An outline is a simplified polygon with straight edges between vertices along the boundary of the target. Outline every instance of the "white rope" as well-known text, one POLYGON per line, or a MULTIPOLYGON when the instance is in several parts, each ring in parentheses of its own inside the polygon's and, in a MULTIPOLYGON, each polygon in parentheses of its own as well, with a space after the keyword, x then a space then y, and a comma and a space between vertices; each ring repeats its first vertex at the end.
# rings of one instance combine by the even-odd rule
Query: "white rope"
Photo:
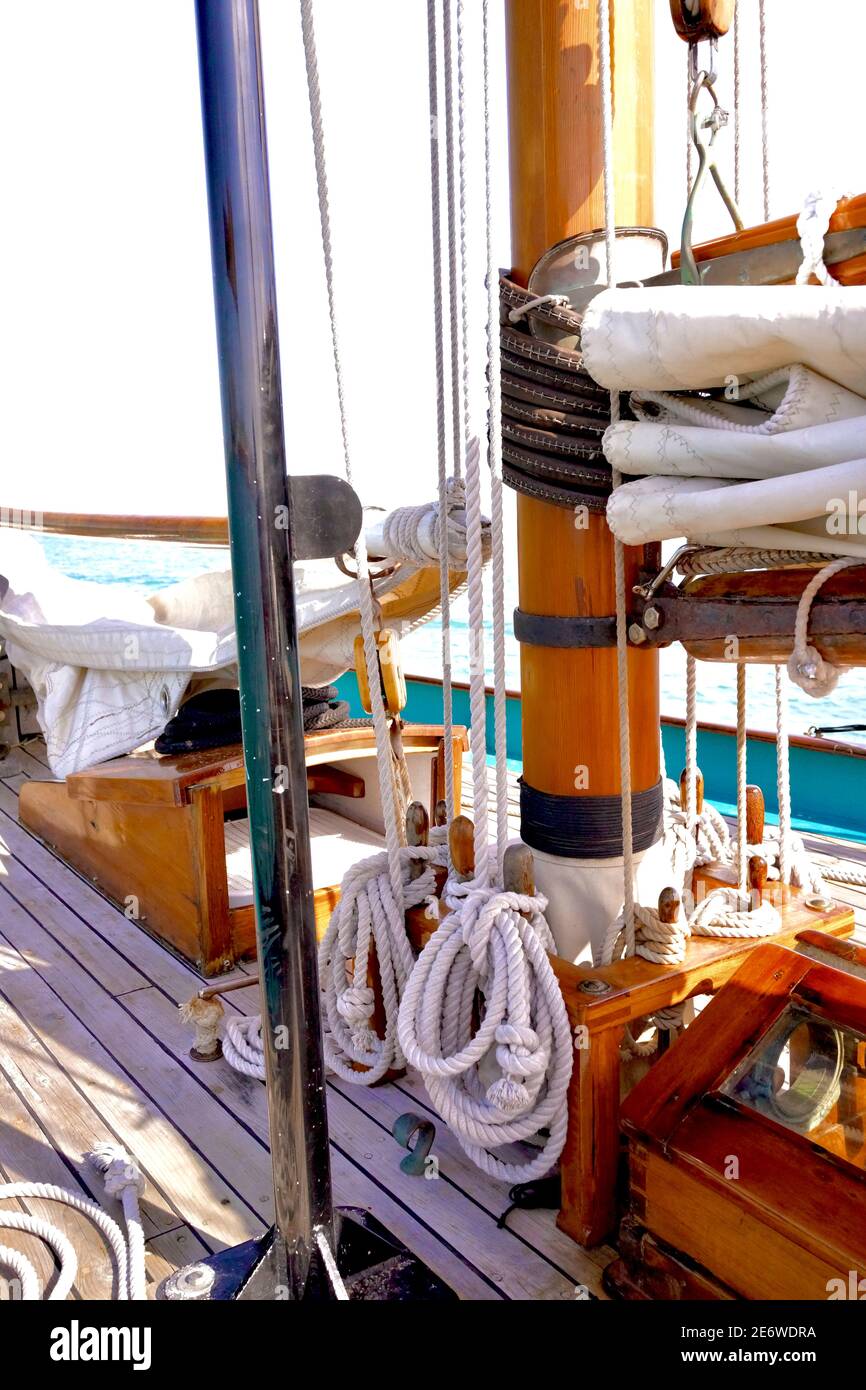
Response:
POLYGON ((734 200, 738 207, 741 206, 741 130, 740 119, 742 94, 741 83, 740 48, 739 5, 735 5, 733 27, 734 83, 733 115, 734 119, 734 200))
POLYGON ((808 643, 808 627, 812 604, 821 587, 832 577, 846 568, 863 563, 855 558, 844 558, 832 562, 819 571, 812 579, 802 594, 798 607, 795 623, 794 646, 787 668, 791 680, 803 690, 815 698, 821 698, 832 692, 846 668, 836 666, 822 657, 815 647, 808 643))
POLYGON ((836 210, 838 199, 835 191, 811 191, 805 199, 803 208, 797 220, 797 230, 801 245, 802 259, 796 278, 797 285, 808 284, 813 275, 823 287, 838 288, 824 261, 824 245, 831 219, 836 210))
POLYGON ((405 909, 429 900, 432 911, 439 912, 434 900, 436 884, 432 866, 446 864, 445 827, 430 833, 439 842, 426 846, 408 846, 400 850, 401 888, 399 898, 393 892, 385 853, 373 856, 350 868, 341 885, 341 896, 319 948, 319 972, 324 1004, 324 1052, 326 1063, 344 1080, 364 1086, 372 1085, 392 1069, 401 1069, 405 1064, 397 1033, 397 1011, 416 961, 405 928, 405 909), (375 951, 384 1017, 384 1037, 378 1037, 372 1027, 375 998, 370 978, 371 952, 375 951), (412 880, 409 867, 417 861, 424 861, 424 872, 412 880))
POLYGON ((507 1181, 527 1181, 550 1170, 564 1147, 568 1120, 566 1097, 573 1061, 573 1043, 562 994, 548 958, 555 945, 543 914, 546 899, 499 891, 476 883, 448 886, 445 898, 452 910, 422 952, 403 996, 398 1028, 400 1046, 407 1062, 422 1074, 429 1097, 471 1159, 485 1174, 507 1181), (537 1136, 541 1130, 549 1131, 542 1147, 523 1163, 499 1159, 488 1150, 537 1136), (473 1010, 479 991, 483 994, 483 1016, 476 1032, 473 1027, 473 1010))
MULTIPOLYGON (((561 307, 569 304, 568 296, 560 294, 548 293, 529 299, 524 303, 510 310, 508 316, 509 321, 513 324, 520 322, 527 314, 538 308, 548 304, 561 307)), ((486 8, 487 0, 485 0, 485 26, 486 24, 486 8)))
MULTIPOLYGON (((421 569, 444 560, 445 578, 445 601, 448 602, 449 570, 462 571, 468 567, 468 548, 465 491, 465 484, 452 478, 445 478, 444 503, 438 497, 436 502, 398 508, 389 513, 382 522, 382 545, 388 559, 400 559, 421 569)), ((482 552, 485 563, 489 557, 491 548, 490 523, 482 517, 482 552)))
POLYGON ((242 1074, 264 1081, 266 1077, 262 1033, 262 1021, 259 1015, 252 1016, 230 1016, 227 1020, 225 1037, 223 1041, 223 1056, 232 1068, 242 1074))
POLYGON ((504 856, 509 836, 508 810, 506 679, 506 633, 501 411, 501 370, 499 344, 499 316, 498 271, 493 244, 493 184, 491 124, 489 0, 483 0, 482 24, 483 50, 485 187, 485 211, 487 266, 487 295, 488 460, 491 491, 494 745, 496 788, 496 881, 502 882, 504 856))
POLYGON ((769 152, 769 114, 767 28, 765 0, 759 0, 758 12, 759 16, 760 89, 761 95, 762 168, 763 211, 764 223, 770 220, 770 175, 769 152))
MULTIPOLYGON (((628 694, 628 628, 624 546, 615 536, 614 548, 618 706, 622 820, 624 900, 623 918, 625 925, 627 955, 634 951, 634 883, 630 733, 628 694)), ((601 93, 605 237, 608 287, 616 285, 616 229, 614 197, 612 77, 610 43, 612 16, 610 0, 602 0, 598 7, 599 70, 601 93)), ((619 392, 610 391, 610 415, 612 426, 620 419, 619 392)), ((617 488, 622 482, 621 473, 612 469, 612 488, 617 488)))
POLYGON ((745 663, 738 663, 736 673, 736 701, 737 707, 736 752, 737 841, 738 847, 736 861, 738 884, 740 893, 745 895, 748 878, 748 856, 744 848, 746 844, 747 798, 747 688, 745 663))
POLYGON ((457 207, 455 183, 453 26, 452 0, 444 0, 443 29, 443 47, 445 102, 447 231, 449 255, 449 304, 451 363, 451 386, 454 474, 459 481, 463 476, 463 418, 460 338, 457 329, 465 314, 465 301, 461 301, 459 289, 460 279, 458 250, 457 207))
MULTIPOLYGON (((127 1229, 126 1238, 116 1222, 94 1202, 53 1184, 19 1182, 0 1185, 0 1199, 61 1202, 89 1218, 104 1234, 114 1257, 116 1268, 116 1296, 118 1300, 146 1300, 145 1248, 138 1200, 144 1189, 144 1180, 137 1165, 121 1147, 102 1142, 87 1156, 102 1175, 107 1195, 120 1200, 127 1229)), ((34 1236, 52 1247, 58 1258, 60 1269, 54 1284, 47 1296, 49 1301, 65 1301, 74 1286, 78 1268, 77 1254, 68 1237, 48 1220, 26 1212, 0 1211, 0 1229, 15 1230, 34 1236)), ((21 1297, 28 1301, 38 1300, 40 1293, 38 1276, 30 1261, 19 1253, 0 1245, 0 1264, 12 1269, 21 1281, 21 1297)))
MULTIPOLYGON (((443 294, 441 187, 441 159, 437 19, 437 0, 428 0, 428 57, 433 263, 438 489, 439 517, 448 517, 449 504, 448 445, 446 420, 445 341, 443 294)), ((449 817, 457 812, 454 801, 453 689, 451 631, 449 558, 439 536, 440 624, 443 675, 442 688, 445 777, 445 798, 449 817)))
POLYGON ((479 883, 488 883, 490 876, 489 840, 487 819, 489 795, 486 756, 486 714, 481 469, 480 444, 472 434, 469 368, 469 324, 467 294, 468 273, 464 0, 456 0, 457 110, 457 160, 458 172, 461 359, 462 375, 463 442, 466 484, 466 514, 467 518, 470 705, 474 824, 475 875, 479 883))
MULTIPOLYGON (((730 887, 711 891, 695 906, 692 894, 693 868, 713 863, 731 865, 737 848, 720 813, 706 800, 691 829, 688 812, 681 807, 679 786, 669 779, 665 784, 665 847, 671 862, 671 886, 679 893, 680 903, 675 922, 663 922, 656 907, 635 906, 635 954, 659 964, 674 965, 683 962, 691 935, 722 938, 759 938, 780 931, 782 918, 768 900, 753 909, 749 897, 730 887)), ((625 938, 622 916, 608 930, 596 964, 608 964, 622 954, 625 938)), ((683 1023, 683 1006, 677 1005, 653 1015, 657 1028, 678 1029, 683 1023)), ((650 1056, 656 1049, 657 1041, 637 1042, 629 1035, 626 1039, 626 1051, 639 1056, 650 1056)), ((778 858, 778 845, 751 847, 769 860, 778 858)))
POLYGON ((788 884, 791 880, 791 799, 787 688, 785 682, 783 667, 777 664, 774 668, 776 713, 777 791, 779 822, 779 871, 781 883, 788 884))
POLYGON ((687 794, 686 821, 690 833, 694 834, 697 818, 696 777, 697 771, 697 684, 696 659, 687 654, 686 669, 686 720, 685 729, 686 751, 686 790, 687 794))
POLYGON ((826 554, 817 552, 784 550, 776 551, 761 549, 734 547, 702 547, 684 554, 677 562, 677 571, 685 577, 708 574, 722 574, 814 564, 820 565, 826 562, 826 554))
MULTIPOLYGON (((383 806, 385 834, 392 890, 398 903, 402 886, 399 851, 405 836, 404 826, 398 817, 395 796, 392 750, 380 681, 375 629, 374 599, 370 585, 365 533, 362 527, 355 545, 361 627, 371 700, 376 745, 378 777, 383 806)), ((322 104, 314 26, 313 0, 301 0, 302 31, 312 130, 321 234, 327 291, 332 349, 346 478, 352 484, 353 474, 336 307, 335 282, 322 104)))

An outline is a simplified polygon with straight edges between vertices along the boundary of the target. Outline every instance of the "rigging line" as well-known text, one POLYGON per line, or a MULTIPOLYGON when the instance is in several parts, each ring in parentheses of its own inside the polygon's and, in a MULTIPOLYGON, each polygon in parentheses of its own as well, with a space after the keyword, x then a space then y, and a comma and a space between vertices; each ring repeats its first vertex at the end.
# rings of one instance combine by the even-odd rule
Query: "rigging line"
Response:
POLYGON ((734 10, 733 36, 734 70, 734 201, 740 206, 741 186, 741 131, 740 122, 741 100, 740 34, 739 15, 739 5, 734 10))
MULTIPOLYGON (((374 596, 370 582, 365 534, 363 524, 354 548, 358 577, 359 609, 377 752, 377 765, 384 815, 384 824, 391 886, 396 903, 403 904, 403 889, 400 850, 404 831, 397 818, 391 744, 380 679, 375 632, 374 596)), ((303 44, 312 129, 319 211, 332 349, 346 478, 352 485, 353 473, 336 306, 334 267, 322 102, 314 24, 313 0, 300 0, 303 44)))
MULTIPOLYGON (((614 566, 615 572, 617 677, 619 712, 619 751, 621 784, 624 904, 623 914, 627 955, 633 954, 635 947, 634 876, 633 859, 631 762, 628 696, 628 646, 624 548, 622 542, 614 537, 614 566)), ((612 10, 610 0, 600 0, 598 12, 599 62, 601 92, 605 234, 608 287, 616 285, 616 232, 614 190, 612 75, 610 44, 612 10)), ((619 420, 620 409, 618 391, 610 391, 611 424, 619 420)), ((615 490, 623 479, 618 470, 612 469, 612 485, 615 490)))
POLYGON ((747 690, 746 677, 747 669, 745 663, 739 662, 736 669, 737 738, 737 860, 736 865, 739 891, 744 897, 748 888, 747 816, 747 690))
POLYGON ((783 885, 791 882, 791 800, 787 686, 784 667, 777 664, 774 668, 775 679, 778 817, 779 847, 779 876, 783 885))
POLYGON ((471 734, 474 816, 475 880, 486 885, 489 881, 489 795, 486 756, 486 715, 481 477, 481 454, 479 441, 471 435, 471 405, 469 397, 469 336, 467 290, 468 273, 467 222, 464 0, 456 0, 457 107, 459 197, 459 244, 462 312, 461 319, 461 340, 464 444, 465 450, 468 596, 469 621, 471 734))
POLYGON ((760 80, 761 102, 763 205, 764 222, 769 222, 770 216, 769 127, 767 25, 765 0, 759 0, 758 12, 759 17, 760 80))
POLYGON ((491 140, 489 0, 484 0, 482 9, 486 236, 488 309, 487 316, 488 451, 491 485, 494 726, 496 797, 497 879, 502 880, 503 860, 508 838, 508 793, 507 770, 505 601, 501 405, 498 270, 494 257, 493 232, 492 144, 491 140))
POLYGON ((462 397, 459 343, 456 326, 461 317, 457 244, 457 222, 455 180, 454 121, 453 87, 454 83, 452 0, 444 0, 443 23, 443 53, 445 96, 447 226, 449 255, 449 303, 452 397, 453 458, 454 476, 458 481, 462 479, 464 471, 462 421, 462 397))
POLYGON ((687 654, 686 668, 687 676, 686 703, 686 780, 687 796, 686 815, 687 829, 690 835, 694 836, 698 822, 697 807, 697 667, 695 658, 687 654))
POLYGON ((440 86, 438 65, 437 0, 428 0, 428 60, 433 260, 434 313, 438 470, 439 531, 439 552, 441 647, 443 670, 443 719, 445 782, 445 798, 449 817, 459 814, 460 809, 454 802, 453 686, 450 599, 450 574, 447 535, 449 500, 448 477, 448 447, 444 343, 441 182, 441 152, 439 106, 440 86))
POLYGON ((686 153, 686 204, 691 194, 693 178, 693 145, 691 129, 691 106, 692 84, 690 48, 687 52, 685 69, 686 73, 686 120, 685 131, 686 153))

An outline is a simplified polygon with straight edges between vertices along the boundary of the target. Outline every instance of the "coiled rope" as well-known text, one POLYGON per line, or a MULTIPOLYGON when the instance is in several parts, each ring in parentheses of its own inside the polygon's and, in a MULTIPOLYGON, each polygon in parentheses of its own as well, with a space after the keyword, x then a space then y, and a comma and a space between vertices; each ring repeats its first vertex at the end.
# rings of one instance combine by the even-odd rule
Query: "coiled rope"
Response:
POLYGON ((507 1181, 528 1181, 549 1171, 563 1149, 568 1122, 566 1096, 573 1063, 573 1043, 562 996, 548 957, 556 947, 543 914, 547 899, 464 884, 448 883, 444 896, 452 911, 425 947, 407 984, 399 1014, 398 1039, 406 1061, 420 1072, 431 1100, 473 1162, 487 1175, 507 1181), (526 1162, 504 1161, 487 1150, 534 1137, 543 1129, 548 1132, 541 1147, 526 1162), (476 1032, 472 1018, 478 991, 483 994, 483 1015, 476 1032), (489 1076, 493 1056, 500 1075, 489 1076))
MULTIPOLYGON (((61 1203, 88 1217, 104 1234, 113 1254, 116 1270, 116 1299, 141 1301, 146 1299, 145 1247, 138 1200, 144 1189, 144 1179, 137 1165, 121 1147, 108 1143, 100 1143, 86 1156, 101 1174, 107 1196, 121 1200, 127 1236, 116 1223, 98 1204, 53 1184, 19 1182, 0 1185, 0 1199, 51 1201, 61 1203)), ((34 1236, 51 1246, 59 1262, 59 1273, 47 1297, 49 1301, 64 1301, 72 1290, 78 1270, 78 1259, 73 1245, 61 1230, 45 1219, 24 1212, 0 1211, 0 1229, 14 1230, 34 1236)), ((34 1301, 40 1299, 40 1283, 34 1266, 19 1251, 0 1245, 0 1264, 12 1270, 20 1281, 22 1301, 34 1301)))
POLYGON ((425 846, 406 846, 400 850, 401 890, 399 901, 392 891, 387 853, 373 856, 352 867, 343 880, 340 902, 334 912, 319 949, 319 973, 324 1005, 324 1056, 327 1064, 343 1079, 357 1085, 371 1086, 392 1069, 402 1069, 406 1063, 398 1038, 398 1009, 416 960, 405 927, 405 909, 434 899, 436 884, 433 867, 446 864, 446 846, 442 842, 425 846), (384 1037, 378 1037, 372 1026, 375 998, 370 981, 371 951, 375 952, 384 1012, 384 1037), (413 879, 410 868, 421 860, 424 871, 413 879))

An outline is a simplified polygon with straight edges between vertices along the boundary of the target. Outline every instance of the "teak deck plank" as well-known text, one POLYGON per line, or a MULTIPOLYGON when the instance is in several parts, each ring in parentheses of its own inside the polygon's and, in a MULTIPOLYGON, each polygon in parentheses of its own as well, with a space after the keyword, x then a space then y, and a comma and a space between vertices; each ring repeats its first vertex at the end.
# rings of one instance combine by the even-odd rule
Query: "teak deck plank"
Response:
MULTIPOLYGON (((17 822, 18 784, 47 776, 43 745, 36 741, 13 754, 0 784, 0 1078, 0 1170, 74 1187, 75 1175, 93 1193, 79 1157, 95 1139, 117 1137, 142 1163, 148 1184, 143 1205, 151 1288, 175 1266, 260 1231, 269 1218, 271 1194, 264 1087, 237 1075, 223 1062, 198 1067, 188 1057, 189 1038, 174 1007, 203 985, 199 975, 140 929, 17 822), (10 1140, 9 1111, 15 1114, 15 1143, 10 1140), (11 1087, 16 1102, 1 1110, 11 1087)), ((507 1188, 479 1174, 432 1111, 419 1078, 410 1077, 371 1091, 330 1081, 328 1097, 335 1201, 368 1207, 465 1299, 572 1299, 580 1285, 600 1296, 599 1274, 613 1253, 605 1247, 587 1253, 554 1227, 554 1212, 512 1211, 505 1231, 497 1231, 495 1219, 507 1205, 507 1188), (442 1166, 439 1182, 407 1177, 399 1169, 400 1152, 389 1132, 395 1116, 413 1108, 437 1122, 436 1152, 442 1166)), ((227 996, 226 1012, 257 1013, 260 995, 256 987, 227 996)), ((832 885, 833 896, 866 909, 864 890, 832 885)), ((824 841, 812 851, 845 861, 845 845, 824 841)), ((40 1269, 50 1272, 51 1258, 40 1247, 33 1251, 40 1269)), ((108 1278, 94 1266, 82 1272, 81 1280, 108 1278)))
MULTIPOLYGON (((0 786, 0 831, 9 850, 5 858, 9 885, 41 880, 47 927, 42 928, 9 898, 16 920, 11 930, 24 954, 0 940, 0 992, 10 997, 21 1016, 17 1024, 29 1033, 28 1065, 54 1067, 56 1087, 64 1079, 82 1105, 76 1123, 62 1105, 46 1128, 54 1145, 72 1159, 88 1131, 118 1136, 171 1197, 156 1188, 144 1208, 148 1231, 168 1227, 148 1239, 148 1277, 153 1284, 179 1263, 262 1228, 250 1212, 247 1227, 229 1232, 219 1182, 224 1127, 245 1131, 245 1166, 259 1167, 249 1146, 260 1154, 263 1195, 270 1193, 270 1166, 265 1145, 265 1092, 261 1084, 240 1078, 223 1064, 198 1070, 189 1062, 185 1082, 178 1087, 178 1062, 151 1025, 174 1030, 177 1052, 184 1055, 189 1043, 173 1006, 202 984, 196 973, 156 944, 13 820, 18 802, 8 783, 0 786), (188 1085, 222 1111, 205 1136, 195 1124, 197 1154, 177 1130, 188 1126, 188 1085), (144 983, 113 998, 104 989, 120 966, 99 961, 100 952, 117 956, 142 975, 144 983), (165 1086, 155 1095, 143 1095, 135 1081, 152 1082, 152 1073, 130 1075, 140 1051, 151 1052, 148 1067, 161 1066, 165 1086), (128 1019, 117 1035, 111 1001, 128 1019), (82 971, 76 958, 80 947, 89 967, 82 971), (145 1043, 134 1041, 133 1024, 145 1043), (221 1218, 218 1235, 213 1207, 221 1218), (88 928, 94 941, 85 945, 88 928)), ((464 1229, 476 1206, 463 1196, 447 1222, 441 1216, 456 1194, 442 1194, 425 1213, 415 1212, 415 1181, 399 1173, 399 1151, 377 1122, 335 1092, 329 1097, 335 1201, 368 1207, 464 1298, 573 1297, 574 1284, 560 1275, 549 1260, 503 1232, 498 1264, 511 1243, 506 1274, 489 1255, 484 1271, 474 1267, 481 1236, 464 1229), (393 1169, 407 1186, 402 1193, 394 1193, 393 1169)), ((226 1008, 258 1011, 258 990, 254 988, 231 995, 226 1008)), ((482 1213, 485 1244, 489 1217, 482 1213)))
MULTIPOLYGON (((53 1150, 91 1196, 113 1214, 120 1211, 119 1205, 107 1202, 98 1180, 84 1160, 84 1156, 99 1141, 117 1142, 113 1129, 87 1099, 51 1053, 4 999, 0 998, 0 1067, 53 1146, 53 1150)), ((146 1239, 164 1233, 178 1225, 178 1215, 165 1207, 165 1197, 144 1169, 145 1187, 141 1204, 142 1223, 146 1239)), ((39 1181, 57 1181, 62 1187, 71 1185, 61 1180, 40 1177, 39 1181)))
MULTIPOLYGON (((453 1246, 459 1243, 477 1269, 511 1298, 573 1298, 576 1278, 559 1270, 532 1247, 518 1241, 510 1232, 497 1230, 492 1210, 498 1216, 499 1208, 480 1209, 480 1203, 466 1194, 462 1163, 456 1163, 457 1174, 446 1192, 444 1184, 409 1177, 399 1170, 401 1152, 385 1127, 368 1113, 370 1107, 385 1104, 380 1096, 391 1087, 378 1088, 375 1095, 357 1088, 348 1094, 332 1082, 327 1089, 331 1142, 349 1153, 361 1152, 393 1196, 453 1246), (505 1250, 512 1256, 503 1260, 505 1250)), ((197 1067, 188 1057, 189 1035, 168 1003, 148 990, 129 997, 129 1006, 151 1031, 157 1032, 181 1066, 194 1069, 234 1115, 265 1143, 267 1136, 266 1099, 262 1083, 235 1073, 224 1061, 197 1067)), ((507 1189, 498 1183, 490 1186, 501 1194, 502 1205, 507 1204, 507 1189)), ((404 1096, 394 1114, 402 1113, 407 1104, 404 1096)), ((451 1162, 451 1156, 443 1167, 444 1177, 451 1162)))
MULTIPOLYGON (((0 964, 2 991, 86 1097, 110 1125, 114 1133, 147 1170, 157 1174, 177 1222, 187 1222, 200 1233, 211 1250, 243 1240, 261 1230, 264 1223, 226 1182, 219 1171, 208 1162, 199 1144, 190 1142, 154 1100, 98 1039, 102 1033, 115 1045, 115 1034, 97 1023, 99 1036, 86 1027, 66 1001, 56 995, 32 965, 33 951, 28 962, 0 935, 0 964)), ((164 1067, 166 1085, 174 1081, 173 1069, 164 1067)), ((182 1100, 178 1098, 177 1115, 183 1115, 182 1100)), ((110 1000, 103 994, 100 1001, 103 1005, 110 1000)), ((220 1139, 231 1137, 221 1132, 220 1139)))
MULTIPOLYGON (((0 1127, 4 1181, 11 1183, 36 1182, 60 1186, 86 1198, 91 1196, 54 1150, 32 1112, 23 1102, 0 1068, 0 1127)), ((85 1299, 105 1299, 111 1297, 114 1280, 113 1261, 107 1242, 101 1231, 84 1215, 63 1204, 41 1198, 25 1197, 16 1204, 21 1210, 58 1226, 73 1244, 79 1263, 72 1292, 85 1299)), ((3 1242, 16 1245, 32 1262, 34 1247, 42 1246, 42 1258, 37 1266, 43 1288, 53 1260, 49 1248, 35 1237, 1 1228, 3 1242)), ((7 1198, 0 1206, 9 1210, 12 1205, 7 1198)))

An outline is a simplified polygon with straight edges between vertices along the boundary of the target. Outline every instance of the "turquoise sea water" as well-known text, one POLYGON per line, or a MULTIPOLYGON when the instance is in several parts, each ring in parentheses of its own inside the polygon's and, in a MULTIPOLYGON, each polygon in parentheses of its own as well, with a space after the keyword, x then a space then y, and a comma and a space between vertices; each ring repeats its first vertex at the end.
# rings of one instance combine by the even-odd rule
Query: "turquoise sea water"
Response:
MULTIPOLYGON (((51 563, 70 576, 98 582, 125 584, 140 591, 153 590, 204 571, 226 568, 228 555, 221 549, 137 541, 95 540, 46 536, 39 538, 51 563)), ((866 722, 866 670, 856 670, 843 676, 834 694, 818 702, 789 684, 790 726, 792 733, 805 733, 809 727, 866 722)), ((735 670, 725 664, 715 663, 699 666, 699 714, 704 721, 731 724, 735 721, 735 670)), ((430 622, 403 641, 403 662, 407 673, 434 677, 442 675, 441 632, 438 622, 430 622)), ((760 730, 775 727, 774 679, 771 667, 749 667, 749 725, 760 730)), ((661 652, 661 711, 668 715, 684 715, 684 683, 685 655, 677 645, 661 652)), ((465 599, 457 601, 452 614, 452 646, 454 679, 468 679, 468 629, 465 599)), ((519 648, 509 630, 507 677, 509 688, 516 690, 520 687, 519 648)), ((508 579, 506 601, 509 614, 517 602, 516 566, 508 579)), ((848 734, 847 740, 866 742, 866 735, 848 734)), ((487 659, 492 659, 492 643, 487 641, 487 659)))

